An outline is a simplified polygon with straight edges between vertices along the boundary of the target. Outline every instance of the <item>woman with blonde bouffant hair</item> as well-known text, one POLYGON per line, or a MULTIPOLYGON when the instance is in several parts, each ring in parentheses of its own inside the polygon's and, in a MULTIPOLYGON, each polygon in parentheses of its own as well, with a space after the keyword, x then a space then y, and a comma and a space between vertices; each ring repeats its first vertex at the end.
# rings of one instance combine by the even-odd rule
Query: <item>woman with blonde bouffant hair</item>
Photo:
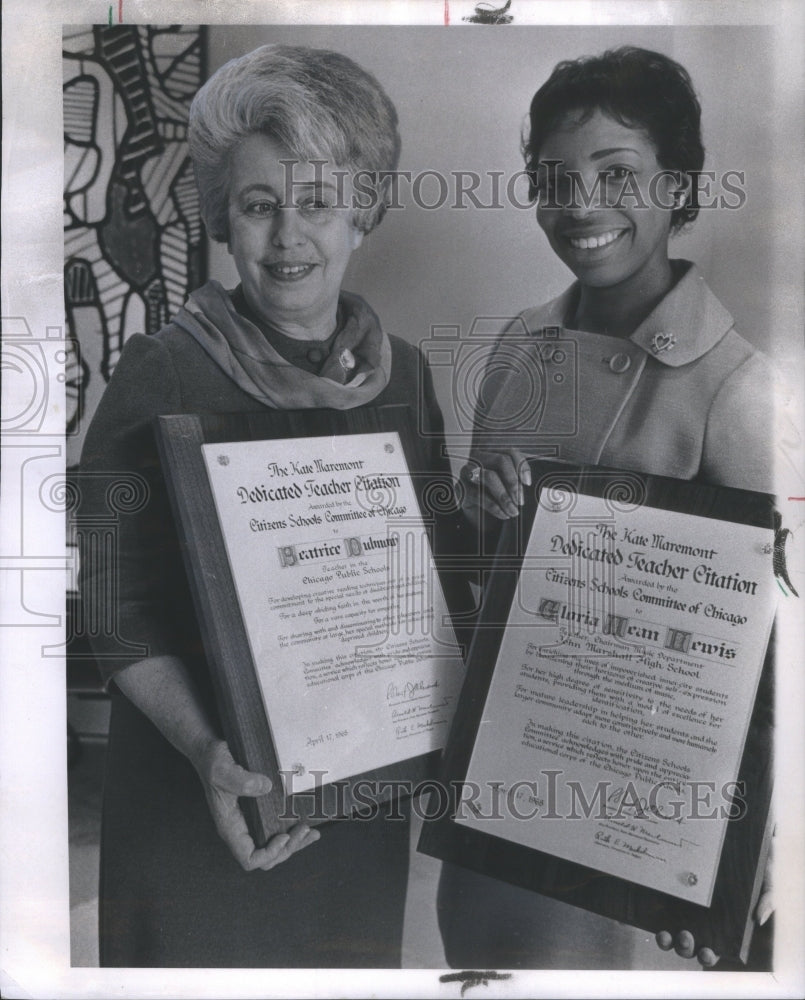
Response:
MULTIPOLYGON (((87 436, 81 464, 86 483, 107 481, 93 473, 135 472, 148 482, 148 503, 120 522, 118 566, 105 566, 87 558, 81 575, 85 606, 102 615, 110 594, 117 597, 120 634, 148 653, 113 659, 102 636, 94 646, 113 701, 103 812, 100 911, 101 964, 109 966, 244 967, 399 967, 411 819, 405 801, 356 821, 327 823, 313 831, 303 823, 259 846, 250 838, 238 799, 267 793, 270 779, 237 766, 223 739, 150 424, 156 415, 317 408, 343 409, 409 402, 423 394, 425 447, 434 471, 445 471, 436 447, 443 425, 428 374, 412 344, 387 334, 368 303, 340 287, 350 258, 383 216, 386 206, 385 177, 396 168, 400 146, 395 108, 375 78, 338 52, 269 44, 222 66, 202 88, 190 109, 189 141, 208 233, 228 247, 241 280, 233 290, 207 281, 159 334, 129 339, 87 436)), ((100 489, 85 502, 102 516, 105 499, 100 489)))

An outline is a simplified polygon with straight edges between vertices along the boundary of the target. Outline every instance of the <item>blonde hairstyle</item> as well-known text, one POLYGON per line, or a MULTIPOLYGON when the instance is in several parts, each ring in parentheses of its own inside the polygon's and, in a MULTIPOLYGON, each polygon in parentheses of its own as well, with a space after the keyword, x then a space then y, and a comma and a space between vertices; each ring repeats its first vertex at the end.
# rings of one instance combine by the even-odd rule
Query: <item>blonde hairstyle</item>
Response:
POLYGON ((228 241, 229 157, 237 144, 252 133, 269 134, 300 160, 326 159, 338 167, 361 173, 360 200, 353 212, 353 223, 366 234, 380 222, 388 204, 390 176, 396 169, 401 146, 396 109, 375 78, 347 57, 335 52, 299 46, 265 45, 222 66, 195 95, 189 114, 189 146, 200 196, 201 210, 209 235, 218 242, 228 241))

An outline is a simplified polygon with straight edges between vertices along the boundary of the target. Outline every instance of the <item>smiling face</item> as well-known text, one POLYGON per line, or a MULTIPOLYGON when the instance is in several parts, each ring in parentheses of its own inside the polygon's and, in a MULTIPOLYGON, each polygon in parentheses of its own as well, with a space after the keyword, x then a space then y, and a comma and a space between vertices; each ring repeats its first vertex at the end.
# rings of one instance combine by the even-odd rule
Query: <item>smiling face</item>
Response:
POLYGON ((359 246, 363 235, 354 227, 352 219, 352 187, 349 177, 332 165, 296 160, 288 150, 268 135, 256 132, 240 142, 231 155, 228 219, 229 227, 228 248, 233 257, 247 302, 256 315, 295 339, 326 339, 335 329, 337 305, 342 280, 352 252, 359 246))
POLYGON ((667 280, 669 271, 668 242, 674 193, 680 190, 680 182, 658 163, 654 144, 643 131, 625 126, 598 110, 585 120, 578 114, 564 120, 546 138, 540 149, 538 220, 556 254, 572 270, 583 286, 603 288, 627 283, 647 291, 667 280), (548 167, 544 164, 558 161, 558 165, 548 167))

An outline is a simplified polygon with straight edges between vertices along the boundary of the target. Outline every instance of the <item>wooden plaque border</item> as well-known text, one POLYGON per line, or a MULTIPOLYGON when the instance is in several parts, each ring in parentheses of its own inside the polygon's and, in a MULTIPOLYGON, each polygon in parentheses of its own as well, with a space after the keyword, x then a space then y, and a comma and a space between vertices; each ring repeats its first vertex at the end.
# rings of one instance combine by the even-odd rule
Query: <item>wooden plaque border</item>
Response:
POLYGON ((385 788, 370 797, 372 802, 386 801, 408 788, 437 773, 439 750, 355 775, 335 784, 319 784, 316 789, 285 796, 276 750, 272 738, 201 446, 205 444, 255 440, 305 438, 397 431, 422 511, 422 489, 432 478, 408 405, 390 405, 346 410, 269 410, 229 414, 166 415, 155 418, 155 433, 225 737, 236 761, 248 769, 269 775, 274 787, 268 795, 240 800, 251 835, 258 846, 302 820, 312 825, 349 815, 355 809, 367 810, 366 782, 374 789, 385 783, 385 788), (354 797, 358 783, 363 784, 364 794, 354 797))
POLYGON ((598 467, 569 466, 553 461, 531 462, 533 488, 529 489, 520 516, 503 524, 492 570, 487 571, 484 602, 468 659, 467 676, 442 762, 441 778, 447 790, 450 808, 423 826, 418 848, 422 852, 655 933, 661 930, 691 930, 698 947, 709 946, 720 956, 746 961, 754 923, 752 914, 760 893, 771 834, 770 806, 772 786, 773 634, 767 649, 737 779, 745 783, 746 816, 728 823, 711 904, 705 907, 453 822, 459 789, 467 771, 506 624, 541 491, 555 487, 624 502, 637 491, 646 506, 773 529, 774 499, 769 495, 598 467))

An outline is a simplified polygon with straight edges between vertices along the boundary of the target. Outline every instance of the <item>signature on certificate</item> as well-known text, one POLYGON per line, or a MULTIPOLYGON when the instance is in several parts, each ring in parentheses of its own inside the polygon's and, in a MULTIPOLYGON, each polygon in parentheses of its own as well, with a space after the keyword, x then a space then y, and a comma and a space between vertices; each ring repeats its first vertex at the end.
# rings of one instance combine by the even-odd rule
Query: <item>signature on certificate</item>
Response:
POLYGON ((439 687, 439 680, 419 680, 417 681, 408 681, 404 684, 399 684, 395 682, 390 682, 387 687, 386 692, 386 697, 388 702, 410 701, 422 698, 427 697, 426 692, 439 687))

